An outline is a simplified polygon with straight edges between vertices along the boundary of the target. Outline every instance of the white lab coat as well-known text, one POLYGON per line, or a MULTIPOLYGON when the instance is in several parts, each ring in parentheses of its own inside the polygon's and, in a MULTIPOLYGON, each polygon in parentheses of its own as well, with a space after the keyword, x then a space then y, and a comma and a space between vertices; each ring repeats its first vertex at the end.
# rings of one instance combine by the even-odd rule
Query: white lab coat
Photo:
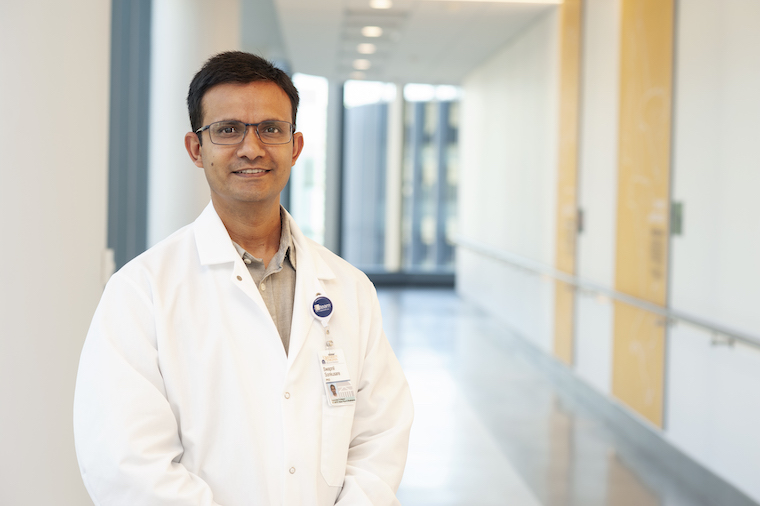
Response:
POLYGON ((93 319, 81 356, 74 405, 74 429, 77 455, 85 484, 96 505, 159 506, 344 505, 398 505, 395 494, 403 472, 413 411, 408 385, 383 331, 375 288, 361 272, 303 235, 289 216, 297 257, 297 275, 289 355, 285 354, 278 332, 255 285, 211 203, 198 219, 123 267, 110 279, 93 319), (328 406, 317 354, 325 349, 325 330, 309 311, 317 292, 329 296, 335 307, 328 327, 335 347, 343 350, 356 393, 356 405, 328 406))

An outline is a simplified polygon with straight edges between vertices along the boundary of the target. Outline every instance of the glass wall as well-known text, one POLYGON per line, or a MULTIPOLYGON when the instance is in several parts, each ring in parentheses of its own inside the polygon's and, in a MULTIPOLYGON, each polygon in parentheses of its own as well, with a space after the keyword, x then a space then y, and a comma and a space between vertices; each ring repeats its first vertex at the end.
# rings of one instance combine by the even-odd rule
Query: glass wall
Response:
POLYGON ((342 254, 349 262, 366 271, 382 271, 385 261, 386 221, 386 196, 388 128, 388 105, 395 98, 395 86, 372 82, 348 81, 344 88, 344 129, 342 223, 342 254))
POLYGON ((454 269, 454 240, 456 225, 456 197, 458 162, 458 88, 442 86, 408 85, 401 90, 392 84, 350 81, 345 84, 344 101, 345 108, 343 162, 342 255, 350 262, 367 272, 452 273, 454 269), (395 136, 399 139, 397 148, 394 143, 395 136))
POLYGON ((322 77, 299 74, 294 74, 293 81, 299 92, 300 100, 296 129, 304 134, 304 146, 301 156, 291 171, 291 177, 286 191, 289 191, 288 210, 294 218, 305 235, 319 243, 324 244, 325 210, 326 149, 328 81, 322 77))
POLYGON ((437 87, 422 85, 407 85, 404 91, 405 99, 403 165, 403 266, 406 271, 434 271, 451 272, 454 268, 454 242, 456 230, 456 210, 458 159, 458 91, 451 87, 437 87))

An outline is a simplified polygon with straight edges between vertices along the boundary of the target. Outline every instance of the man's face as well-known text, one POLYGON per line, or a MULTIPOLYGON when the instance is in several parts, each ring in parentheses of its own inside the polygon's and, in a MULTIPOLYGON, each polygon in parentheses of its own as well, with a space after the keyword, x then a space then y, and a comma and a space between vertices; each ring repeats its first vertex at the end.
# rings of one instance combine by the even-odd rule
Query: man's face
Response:
MULTIPOLYGON (((203 132, 202 146, 194 133, 188 133, 185 138, 186 148, 196 166, 203 168, 211 191, 211 198, 218 211, 220 206, 229 211, 242 210, 253 204, 263 204, 267 206, 279 206, 279 195, 288 180, 291 168, 295 163, 303 147, 302 133, 295 133, 290 143, 279 145, 262 144, 253 127, 248 127, 248 131, 243 141, 236 145, 219 145, 211 143, 208 131, 203 132)), ((273 82, 262 81, 245 84, 220 84, 209 89, 202 98, 203 126, 222 120, 237 120, 247 123, 257 123, 267 120, 292 121, 290 100, 284 91, 273 82)))
POLYGON ((330 388, 333 395, 336 395, 336 389, 335 385, 330 385, 330 388))

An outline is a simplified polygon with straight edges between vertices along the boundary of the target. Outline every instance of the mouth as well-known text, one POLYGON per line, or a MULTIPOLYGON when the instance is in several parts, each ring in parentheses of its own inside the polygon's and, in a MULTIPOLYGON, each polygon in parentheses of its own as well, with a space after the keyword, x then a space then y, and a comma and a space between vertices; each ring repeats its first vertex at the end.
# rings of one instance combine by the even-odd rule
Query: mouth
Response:
POLYGON ((264 169, 244 169, 237 171, 233 171, 234 174, 259 174, 268 172, 268 170, 264 169))

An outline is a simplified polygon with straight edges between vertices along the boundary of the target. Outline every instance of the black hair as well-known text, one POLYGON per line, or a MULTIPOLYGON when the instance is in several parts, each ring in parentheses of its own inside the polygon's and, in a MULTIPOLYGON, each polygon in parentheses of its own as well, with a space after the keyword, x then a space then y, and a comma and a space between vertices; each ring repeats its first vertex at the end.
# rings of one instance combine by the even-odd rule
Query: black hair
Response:
POLYGON ((203 97, 209 89, 219 84, 232 83, 246 84, 251 82, 262 81, 272 82, 280 87, 290 99, 292 111, 292 122, 295 127, 297 110, 299 102, 299 95, 289 76, 270 62, 256 55, 240 51, 230 51, 220 53, 207 60, 203 66, 195 75, 190 84, 187 99, 187 103, 191 126, 193 133, 201 128, 203 119, 202 102, 203 97))

